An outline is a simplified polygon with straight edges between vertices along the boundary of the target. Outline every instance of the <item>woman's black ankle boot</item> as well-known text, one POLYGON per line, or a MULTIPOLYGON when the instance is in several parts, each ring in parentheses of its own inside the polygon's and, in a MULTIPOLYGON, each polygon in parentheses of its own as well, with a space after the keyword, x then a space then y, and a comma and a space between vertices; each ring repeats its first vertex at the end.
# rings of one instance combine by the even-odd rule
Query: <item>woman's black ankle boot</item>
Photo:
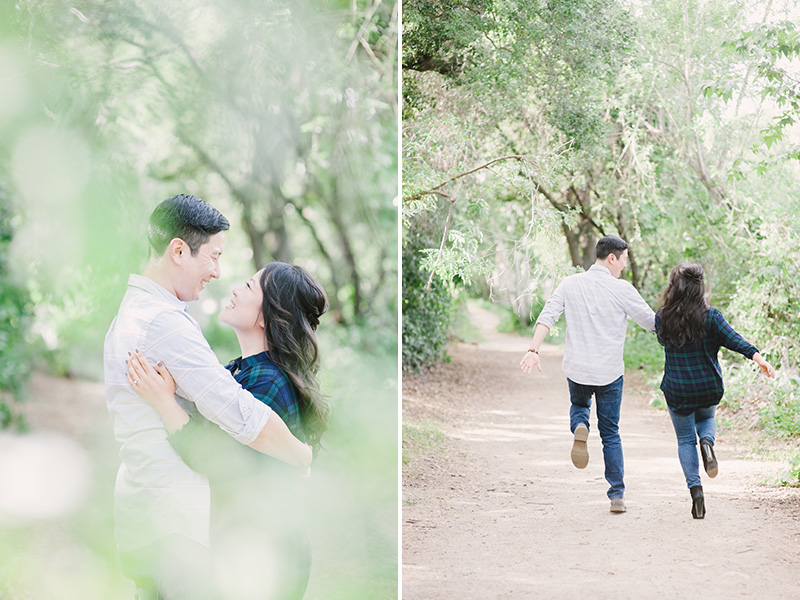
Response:
POLYGON ((715 478, 718 472, 718 463, 713 448, 713 444, 709 438, 702 438, 700 441, 700 448, 705 470, 710 478, 715 478))
POLYGON ((705 514, 704 498, 702 486, 698 485, 690 488, 690 491, 692 499, 692 516, 696 519, 703 519, 705 514))

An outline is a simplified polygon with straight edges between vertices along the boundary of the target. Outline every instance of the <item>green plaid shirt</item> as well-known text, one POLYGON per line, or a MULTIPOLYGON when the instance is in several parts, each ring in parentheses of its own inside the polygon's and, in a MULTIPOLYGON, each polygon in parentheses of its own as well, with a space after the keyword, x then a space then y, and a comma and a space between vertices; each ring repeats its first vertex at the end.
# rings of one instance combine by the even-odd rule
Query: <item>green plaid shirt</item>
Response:
MULTIPOLYGON (((697 408, 717 405, 725 392, 717 353, 722 345, 751 359, 758 349, 746 341, 729 325, 720 311, 714 307, 707 310, 705 326, 706 334, 701 341, 679 347, 665 345, 665 360, 664 375, 660 387, 670 408, 679 414, 688 414, 697 408)), ((661 327, 661 310, 655 316, 655 328, 658 335, 661 327)))
POLYGON ((274 410, 286 424, 292 433, 301 440, 305 439, 300 419, 299 405, 294 388, 288 377, 271 359, 269 352, 265 351, 261 353, 244 358, 239 357, 231 362, 225 367, 231 372, 238 383, 262 402, 274 410))

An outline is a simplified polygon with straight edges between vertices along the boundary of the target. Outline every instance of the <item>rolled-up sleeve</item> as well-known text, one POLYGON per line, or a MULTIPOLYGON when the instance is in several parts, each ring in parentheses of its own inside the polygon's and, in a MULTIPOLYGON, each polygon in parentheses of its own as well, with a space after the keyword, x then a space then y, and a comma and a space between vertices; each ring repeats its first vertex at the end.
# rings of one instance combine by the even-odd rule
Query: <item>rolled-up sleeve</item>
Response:
POLYGON ((625 296, 625 310, 628 316, 631 318, 644 329, 651 332, 655 332, 655 314, 653 310, 645 301, 634 287, 629 282, 624 282, 626 291, 625 296))
POLYGON ((565 310, 565 283, 563 282, 556 287, 556 288, 551 296, 546 302, 537 320, 537 324, 542 324, 550 330, 565 310))
POLYGON ((176 394, 194 403, 200 413, 242 444, 248 444, 254 441, 266 424, 273 411, 240 386, 228 370, 221 365, 197 326, 189 316, 176 312, 165 312, 157 316, 149 332, 158 332, 159 338, 148 340, 147 346, 143 351, 151 362, 163 361, 175 380, 177 387, 176 394))

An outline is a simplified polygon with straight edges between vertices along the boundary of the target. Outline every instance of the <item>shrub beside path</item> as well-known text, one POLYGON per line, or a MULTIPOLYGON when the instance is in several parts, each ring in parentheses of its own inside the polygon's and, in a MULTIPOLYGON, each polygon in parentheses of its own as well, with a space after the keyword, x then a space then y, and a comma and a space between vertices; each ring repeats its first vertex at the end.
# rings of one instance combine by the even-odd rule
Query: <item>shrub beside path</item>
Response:
POLYGON ((625 457, 627 514, 610 514, 603 474, 602 450, 592 410, 589 466, 581 471, 571 466, 567 387, 561 368, 561 349, 547 345, 542 350, 543 372, 524 377, 517 366, 530 340, 496 332, 496 318, 486 311, 470 307, 471 316, 483 339, 478 343, 458 343, 450 347, 451 362, 419 375, 403 375, 403 428, 418 432, 404 452, 402 527, 402 600, 463 599, 661 599, 800 598, 800 494, 798 489, 763 485, 786 469, 786 464, 738 459, 737 450, 722 432, 715 446, 721 469, 715 480, 702 475, 708 513, 703 521, 690 518, 690 498, 678 461, 676 443, 667 412, 651 407, 643 393, 637 393, 636 376, 627 376, 620 424, 625 457))

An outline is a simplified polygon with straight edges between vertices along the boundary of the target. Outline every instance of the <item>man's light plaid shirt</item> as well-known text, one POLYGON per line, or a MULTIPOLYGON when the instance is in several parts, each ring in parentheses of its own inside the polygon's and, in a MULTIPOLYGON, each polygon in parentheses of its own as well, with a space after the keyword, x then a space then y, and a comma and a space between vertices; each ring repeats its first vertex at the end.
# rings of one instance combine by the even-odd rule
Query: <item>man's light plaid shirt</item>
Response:
POLYGON ((537 321, 551 329, 563 312, 566 319, 566 339, 562 368, 567 377, 576 383, 601 386, 611 383, 624 374, 623 356, 628 316, 643 328, 651 332, 655 330, 654 312, 629 282, 615 278, 607 268, 594 264, 588 271, 566 277, 558 286, 546 303, 537 321))
POLYGON ((106 400, 116 439, 120 444, 121 463, 115 486, 115 526, 118 545, 121 551, 135 550, 173 532, 207 545, 209 534, 210 493, 207 479, 186 466, 167 439, 167 431, 158 412, 137 394, 127 381, 125 360, 128 352, 139 348, 151 362, 163 361, 177 382, 176 398, 189 414, 200 413, 244 445, 254 441, 272 414, 272 410, 239 385, 228 370, 220 364, 203 335, 197 322, 187 313, 187 305, 152 280, 132 274, 117 316, 111 324, 105 339, 104 356, 106 400))

